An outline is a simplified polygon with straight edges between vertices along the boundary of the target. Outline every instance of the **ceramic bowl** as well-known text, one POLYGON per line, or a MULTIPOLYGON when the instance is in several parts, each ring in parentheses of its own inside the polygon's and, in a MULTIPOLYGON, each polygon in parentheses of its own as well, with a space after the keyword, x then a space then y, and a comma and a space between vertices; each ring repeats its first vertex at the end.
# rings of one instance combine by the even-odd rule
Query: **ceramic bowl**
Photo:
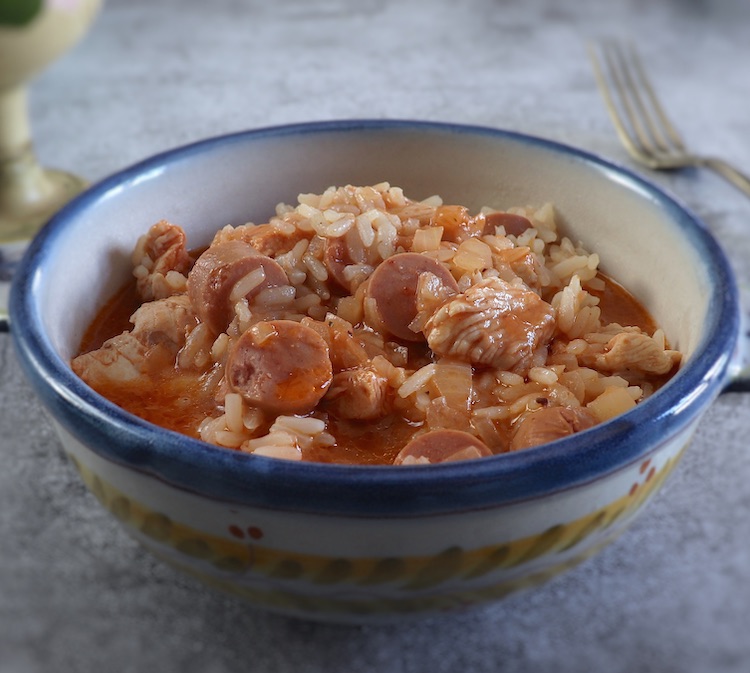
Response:
POLYGON ((733 381, 741 332, 736 286, 724 255, 700 222, 673 199, 639 177, 590 154, 549 141, 494 129, 405 121, 350 121, 307 124, 258 130, 211 139, 153 157, 94 186, 51 221, 27 252, 11 294, 11 329, 24 370, 53 421, 63 445, 88 487, 129 533, 161 559, 215 587, 230 591, 272 611, 325 620, 362 621, 427 614, 498 599, 513 591, 538 584, 590 557, 624 530, 676 466, 706 408, 733 381), (540 447, 474 461, 415 467, 362 467, 288 462, 217 448, 140 421, 99 396, 73 374, 68 364, 97 309, 129 277, 129 255, 139 234, 164 217, 186 228, 190 248, 206 244, 215 230, 225 225, 266 221, 278 202, 293 202, 299 192, 320 192, 332 184, 371 184, 386 180, 418 199, 434 194, 474 207, 553 202, 569 235, 600 255, 602 269, 626 285, 652 312, 674 346, 685 353, 684 366, 666 386, 634 409, 591 430, 540 447))

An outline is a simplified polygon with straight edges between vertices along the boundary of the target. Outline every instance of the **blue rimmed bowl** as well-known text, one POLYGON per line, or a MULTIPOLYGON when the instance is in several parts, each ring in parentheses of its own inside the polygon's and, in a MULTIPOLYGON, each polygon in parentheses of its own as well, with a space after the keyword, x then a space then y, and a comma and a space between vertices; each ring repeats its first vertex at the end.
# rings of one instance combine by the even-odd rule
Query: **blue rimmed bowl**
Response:
POLYGON ((429 613, 495 599, 543 581, 585 559, 617 536, 651 497, 680 458, 705 410, 730 385, 747 388, 747 380, 739 377, 740 312, 737 288, 723 253, 699 221, 673 199, 635 175, 587 153, 549 141, 494 129, 404 121, 346 121, 277 127, 214 138, 153 157, 99 183, 60 212, 31 245, 14 282, 11 297, 11 330, 24 370, 51 417, 63 445, 88 487, 134 537, 164 560, 218 588, 228 590, 274 611, 326 620, 362 621, 429 613), (205 245, 220 226, 265 220, 279 201, 290 202, 301 192, 319 192, 333 184, 371 184, 386 180, 418 199, 439 193, 449 202, 500 207, 552 201, 568 234, 599 254, 602 269, 627 286, 651 311, 673 345, 685 354, 684 366, 666 386, 629 412, 581 434, 520 452, 480 460, 423 467, 359 467, 287 462, 217 448, 141 421, 100 397, 75 376, 68 365, 97 309, 130 275, 130 253, 139 235, 163 217, 184 226, 190 247, 205 245))

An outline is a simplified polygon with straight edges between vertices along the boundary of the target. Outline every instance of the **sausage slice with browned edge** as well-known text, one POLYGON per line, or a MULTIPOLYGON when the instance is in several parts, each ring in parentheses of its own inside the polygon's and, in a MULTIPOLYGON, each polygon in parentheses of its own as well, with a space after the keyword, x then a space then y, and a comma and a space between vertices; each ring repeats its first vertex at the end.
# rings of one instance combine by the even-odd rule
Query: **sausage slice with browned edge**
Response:
POLYGON ((403 447, 394 460, 394 465, 416 465, 433 464, 493 456, 492 451, 478 438, 464 431, 448 429, 438 429, 421 434, 403 447))
POLYGON ((260 321, 242 334, 229 353, 226 365, 226 380, 232 391, 239 393, 249 405, 276 414, 304 414, 313 410, 330 386, 333 375, 328 346, 324 339, 312 329, 292 320, 260 321))
POLYGON ((424 339, 423 333, 413 331, 408 327, 417 314, 416 295, 419 278, 422 273, 431 273, 452 290, 458 293, 458 285, 446 266, 434 259, 419 253, 407 252, 393 255, 382 262, 370 276, 367 292, 368 297, 374 300, 384 329, 394 336, 406 341, 420 341, 424 339))
POLYGON ((216 334, 225 330, 234 316, 233 303, 230 298, 235 285, 255 271, 262 270, 262 280, 245 295, 247 299, 264 289, 288 284, 288 279, 282 267, 273 259, 260 253, 248 243, 238 240, 230 240, 212 246, 205 251, 196 261, 188 276, 187 283, 188 295, 194 310, 201 320, 209 326, 216 334))

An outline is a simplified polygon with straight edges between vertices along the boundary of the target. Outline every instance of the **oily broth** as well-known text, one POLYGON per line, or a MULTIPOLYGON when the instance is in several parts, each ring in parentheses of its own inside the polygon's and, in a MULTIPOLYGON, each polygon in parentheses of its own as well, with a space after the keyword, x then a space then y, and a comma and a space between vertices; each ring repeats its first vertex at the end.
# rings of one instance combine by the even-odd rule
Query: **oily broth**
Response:
POLYGON ((135 279, 130 279, 105 303, 85 332, 81 341, 79 352, 84 353, 100 348, 105 341, 131 328, 130 318, 143 301, 138 294, 135 279))
POLYGON ((645 333, 652 334, 657 329, 657 325, 653 318, 643 305, 620 284, 600 272, 599 276, 604 282, 604 290, 589 290, 591 294, 600 299, 601 319, 604 324, 617 323, 621 325, 630 325, 640 327, 645 333))

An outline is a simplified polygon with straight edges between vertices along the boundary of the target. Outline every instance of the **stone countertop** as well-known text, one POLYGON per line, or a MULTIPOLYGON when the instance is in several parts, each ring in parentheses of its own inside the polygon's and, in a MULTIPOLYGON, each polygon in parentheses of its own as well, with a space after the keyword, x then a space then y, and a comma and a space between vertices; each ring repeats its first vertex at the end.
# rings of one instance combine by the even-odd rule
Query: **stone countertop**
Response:
MULTIPOLYGON (((725 394, 709 409, 684 459, 640 518, 614 544, 566 575, 488 607, 433 619, 374 626, 334 626, 272 616, 205 588, 156 561, 125 534, 82 485, 20 371, 7 333, 0 336, 0 673, 168 671, 216 673, 245 670, 269 672, 494 672, 498 671, 740 673, 750 671, 750 395, 725 394)), ((621 36, 637 42, 667 106, 691 145, 750 168, 750 5, 741 0, 636 0, 556 2, 552 0, 360 0, 279 0, 273 3, 256 0, 108 0, 89 35, 35 81, 30 97, 37 153, 46 164, 72 169, 94 181, 153 153, 211 135, 288 122, 363 117, 439 120, 503 127, 576 145, 639 171, 621 149, 596 89, 586 52, 587 41, 606 36, 621 36)), ((722 242, 743 285, 750 286, 750 200, 707 171, 647 175, 695 211, 722 242)))

